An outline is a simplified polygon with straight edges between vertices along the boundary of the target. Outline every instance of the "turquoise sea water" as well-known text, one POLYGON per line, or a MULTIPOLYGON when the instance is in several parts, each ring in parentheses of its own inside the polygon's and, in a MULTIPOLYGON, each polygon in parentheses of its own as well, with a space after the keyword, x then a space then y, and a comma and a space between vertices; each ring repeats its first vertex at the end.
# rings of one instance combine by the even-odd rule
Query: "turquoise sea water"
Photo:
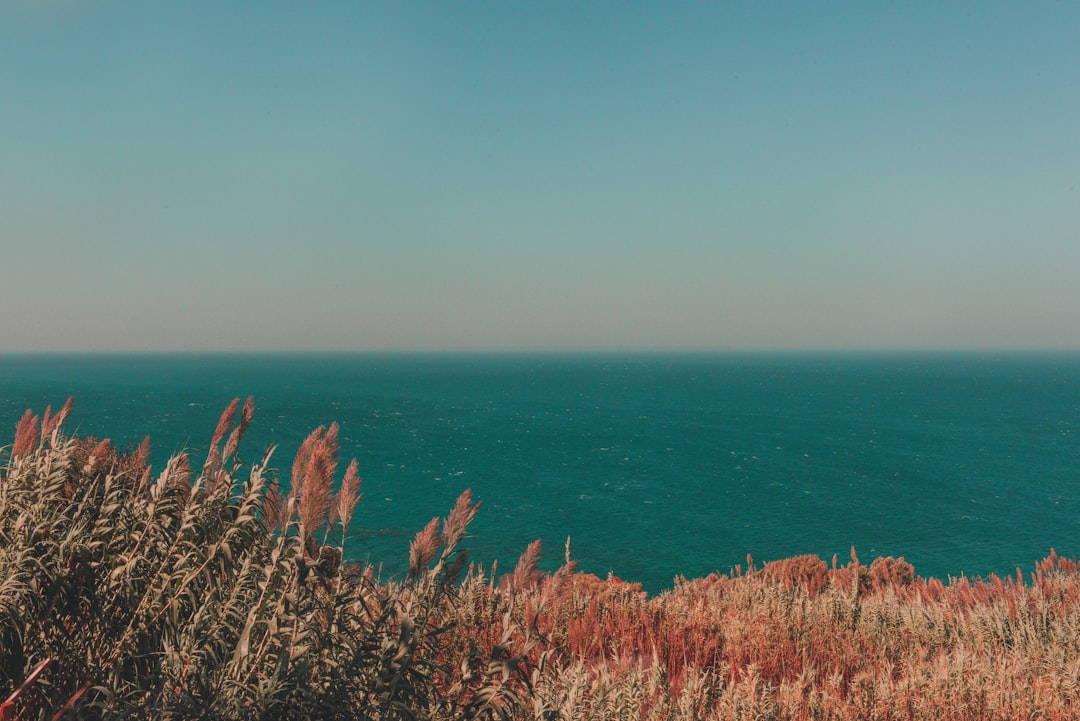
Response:
POLYGON ((905 556, 925 576, 1004 574, 1031 567, 1054 546, 1062 555, 1080 555, 1080 356, 462 356, 54 356, 0 355, 0 444, 9 443, 21 412, 77 397, 68 428, 124 446, 151 435, 156 468, 176 450, 187 449, 200 461, 218 416, 232 397, 255 395, 256 415, 240 455, 253 460, 271 442, 278 444, 274 466, 286 470, 301 439, 320 423, 340 422, 343 463, 354 456, 360 461, 364 495, 354 525, 351 555, 384 564, 384 574, 401 572, 412 535, 434 515, 445 515, 465 487, 483 504, 468 543, 475 559, 509 571, 529 541, 543 539, 548 568, 561 562, 566 537, 583 570, 640 581, 652 592, 670 586, 675 575, 700 576, 754 559, 759 562, 807 552, 845 560, 853 544, 864 562, 877 555, 905 556))

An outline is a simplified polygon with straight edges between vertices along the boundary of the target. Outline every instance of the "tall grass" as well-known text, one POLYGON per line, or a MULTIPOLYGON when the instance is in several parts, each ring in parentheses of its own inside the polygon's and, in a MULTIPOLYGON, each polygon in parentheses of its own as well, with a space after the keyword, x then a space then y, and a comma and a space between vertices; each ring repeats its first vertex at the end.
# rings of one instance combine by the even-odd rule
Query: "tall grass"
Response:
POLYGON ((514 570, 500 577, 469 563, 461 544, 478 507, 466 491, 444 519, 434 519, 411 541, 408 573, 388 580, 344 558, 345 541, 362 482, 354 460, 339 478, 337 425, 316 429, 300 447, 285 489, 268 472, 270 454, 246 467, 235 456, 254 411, 251 401, 226 407, 200 466, 181 453, 156 472, 149 465, 149 440, 125 452, 105 440, 67 436, 61 427, 72 406, 22 418, 0 462, 0 701, 46 662, 40 676, 12 699, 15 718, 392 719, 1027 719, 1080 718, 1080 580, 1076 562, 1051 554, 1028 574, 982 579, 923 579, 902 559, 826 561, 807 555, 676 583, 670 591, 649 598, 638 584, 577 572, 567 545, 564 566, 551 575, 537 570, 540 542, 528 546, 514 570))
POLYGON ((267 473, 269 456, 244 469, 234 455, 253 413, 250 400, 241 407, 235 400, 222 415, 200 473, 193 473, 191 458, 181 453, 155 476, 148 465, 149 443, 123 454, 106 441, 65 437, 59 429, 65 414, 23 417, 0 474, 0 693, 5 698, 43 659, 52 659, 44 679, 14 701, 20 718, 45 718, 66 707, 72 717, 252 719, 330 718, 367 719, 467 718, 508 712, 513 705, 507 685, 482 674, 445 684, 446 671, 437 664, 466 558, 458 545, 476 509, 466 492, 440 527, 436 521, 418 536, 408 578, 381 583, 369 569, 343 562, 343 545, 361 482, 354 462, 334 492, 337 457, 337 426, 318 429, 301 445, 286 494, 267 473))

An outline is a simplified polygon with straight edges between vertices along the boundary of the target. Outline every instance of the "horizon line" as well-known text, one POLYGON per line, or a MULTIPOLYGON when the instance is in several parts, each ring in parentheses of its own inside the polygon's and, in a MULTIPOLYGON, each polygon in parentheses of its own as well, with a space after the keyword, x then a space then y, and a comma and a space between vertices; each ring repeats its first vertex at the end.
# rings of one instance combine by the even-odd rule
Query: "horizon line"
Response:
POLYGON ((1080 346, 1060 347, 968 347, 948 348, 932 347, 884 348, 627 348, 445 349, 144 349, 140 350, 128 349, 113 350, 93 349, 34 350, 30 349, 0 350, 0 357, 30 357, 93 356, 98 357, 205 356, 274 356, 279 357, 324 356, 411 357, 546 356, 552 357, 621 356, 712 356, 716 357, 751 356, 987 356, 1080 355, 1080 346))

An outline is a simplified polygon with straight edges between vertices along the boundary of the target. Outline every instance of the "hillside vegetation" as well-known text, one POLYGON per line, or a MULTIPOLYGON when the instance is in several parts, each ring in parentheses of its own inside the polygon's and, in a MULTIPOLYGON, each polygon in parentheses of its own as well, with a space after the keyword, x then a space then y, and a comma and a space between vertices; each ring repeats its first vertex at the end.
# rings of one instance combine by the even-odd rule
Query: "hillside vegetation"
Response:
POLYGON ((434 519, 411 541, 408 574, 388 580, 344 557, 344 543, 361 490, 356 461, 339 473, 337 426, 316 429, 302 444, 285 485, 269 474, 269 456, 250 466, 239 463, 235 452, 254 414, 251 399, 226 408, 201 462, 181 453, 160 470, 149 467, 149 440, 124 453, 107 441, 65 435, 62 425, 71 407, 23 417, 0 459, 0 697, 6 718, 301 719, 957 719, 1071 719, 1080 717, 1080 579, 1075 562, 1051 554, 1026 575, 942 581, 920 578, 902 558, 828 563, 807 555, 677 583, 672 590, 650 598, 639 585, 577 572, 567 548, 565 565, 553 574, 538 571, 539 541, 526 548, 514 571, 498 578, 468 563, 462 541, 478 506, 465 491, 444 519, 434 519))

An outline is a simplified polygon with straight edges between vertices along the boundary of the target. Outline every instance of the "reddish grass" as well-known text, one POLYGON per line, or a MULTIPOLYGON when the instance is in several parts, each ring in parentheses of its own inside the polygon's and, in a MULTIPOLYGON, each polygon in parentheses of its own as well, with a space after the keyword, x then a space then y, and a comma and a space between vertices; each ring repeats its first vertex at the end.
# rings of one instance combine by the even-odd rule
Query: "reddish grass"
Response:
POLYGON ((558 672, 538 677, 537 695, 567 703, 567 676, 577 678, 576 709, 592 708, 585 687, 634 698, 635 718, 758 717, 796 719, 919 719, 1076 718, 1080 712, 1080 590, 1077 562, 1050 553, 1024 583, 1023 577, 940 580, 917 578, 911 565, 901 559, 877 558, 867 567, 854 556, 849 564, 830 569, 819 557, 803 556, 766 563, 763 569, 680 582, 675 588, 650 599, 637 584, 580 573, 555 573, 525 584, 514 581, 494 586, 477 571, 465 582, 454 643, 488 650, 496 642, 503 614, 509 614, 524 640, 526 629, 544 640, 531 650, 530 662, 558 672), (684 716, 676 708, 680 702, 693 710, 684 716))

